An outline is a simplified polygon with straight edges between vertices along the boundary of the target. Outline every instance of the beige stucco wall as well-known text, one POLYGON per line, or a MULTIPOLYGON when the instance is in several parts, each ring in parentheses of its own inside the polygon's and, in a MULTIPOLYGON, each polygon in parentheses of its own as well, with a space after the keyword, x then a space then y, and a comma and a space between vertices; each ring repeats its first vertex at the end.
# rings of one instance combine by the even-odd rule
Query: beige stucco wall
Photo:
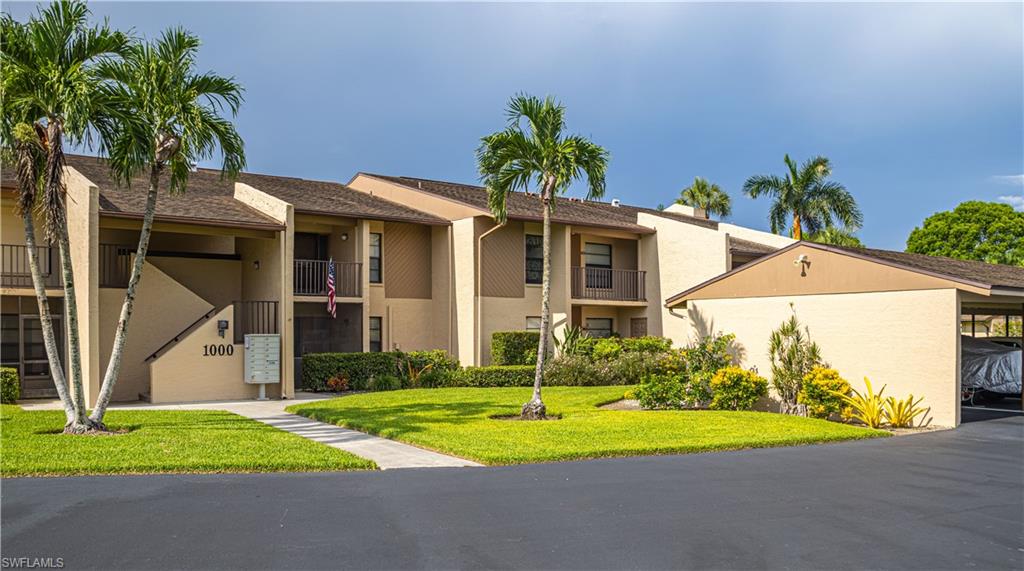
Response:
MULTIPOLYGON (((258 385, 243 383, 244 369, 244 344, 232 344, 233 339, 230 329, 224 338, 218 335, 217 320, 227 320, 233 324, 233 306, 228 306, 191 332, 187 337, 149 364, 152 381, 152 402, 157 403, 204 400, 250 399, 258 395, 258 385), (233 356, 219 355, 204 356, 204 345, 234 345, 233 356)), ((267 386, 267 394, 279 394, 279 388, 273 384, 267 386)), ((291 366, 284 366, 285 371, 291 366)))
POLYGON ((463 365, 478 365, 475 349, 476 329, 475 325, 476 251, 476 223, 474 218, 465 218, 452 222, 452 250, 454 290, 454 315, 453 319, 455 344, 452 351, 463 365))
POLYGON ((147 261, 215 307, 223 307, 241 299, 241 283, 242 263, 238 260, 204 259, 169 257, 147 257, 147 261))
MULTIPOLYGON (((140 393, 149 392, 149 368, 145 359, 207 312, 213 309, 212 305, 156 267, 147 260, 143 268, 143 276, 138 286, 120 371, 113 397, 114 401, 137 400, 140 393)), ((100 371, 105 372, 109 360, 115 333, 126 290, 118 288, 101 288, 99 292, 99 337, 100 371)))
MULTIPOLYGON (((151 235, 149 246, 149 252, 165 251, 216 254, 233 254, 235 247, 235 237, 226 235, 207 235, 195 233, 169 232, 154 231, 151 235)), ((139 230, 104 227, 100 227, 100 243, 137 247, 139 236, 139 230)))
POLYGON ((707 228, 652 215, 641 213, 637 216, 640 224, 656 229, 657 234, 642 237, 640 246, 641 264, 646 271, 648 332, 652 335, 661 335, 674 338, 685 335, 685 331, 679 328, 678 320, 669 319, 668 311, 662 306, 665 299, 728 270, 729 266, 727 235, 707 228))
POLYGON ((933 290, 790 296, 692 301, 674 312, 673 341, 680 345, 708 332, 735 333, 743 367, 755 367, 763 375, 770 376, 770 362, 767 351, 770 332, 795 313, 801 323, 809 328, 811 338, 820 345, 825 360, 856 388, 863 390, 863 377, 868 376, 877 390, 886 385, 885 394, 902 398, 910 394, 924 397, 923 405, 931 407, 932 423, 939 426, 953 426, 959 423, 959 313, 957 292, 954 288, 933 290))
POLYGON ((726 233, 735 238, 739 238, 761 244, 772 246, 777 248, 781 248, 792 244, 795 240, 787 236, 780 235, 735 225, 730 223, 720 222, 718 231, 721 233, 726 233))
MULTIPOLYGON (((99 327, 100 319, 99 264, 99 188, 73 168, 66 166, 64 178, 67 190, 66 213, 78 313, 83 388, 88 406, 94 405, 101 384, 99 327)), ((68 377, 71 377, 71 362, 68 366, 68 377)))

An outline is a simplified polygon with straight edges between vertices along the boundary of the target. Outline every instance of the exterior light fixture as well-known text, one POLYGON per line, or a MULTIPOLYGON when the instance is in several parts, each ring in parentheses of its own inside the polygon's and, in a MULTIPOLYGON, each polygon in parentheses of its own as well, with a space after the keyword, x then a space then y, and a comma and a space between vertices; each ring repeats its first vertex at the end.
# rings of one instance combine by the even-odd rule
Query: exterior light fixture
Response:
POLYGON ((349 233, 342 233, 341 236, 341 240, 343 241, 347 241, 349 237, 348 234, 349 233))
POLYGON ((256 271, 260 270, 260 265, 261 267, 260 260, 254 260, 253 262, 253 266, 256 271))
POLYGON ((800 266, 801 270, 801 277, 806 277, 806 269, 810 266, 811 262, 806 254, 800 254, 794 261, 794 266, 800 266))

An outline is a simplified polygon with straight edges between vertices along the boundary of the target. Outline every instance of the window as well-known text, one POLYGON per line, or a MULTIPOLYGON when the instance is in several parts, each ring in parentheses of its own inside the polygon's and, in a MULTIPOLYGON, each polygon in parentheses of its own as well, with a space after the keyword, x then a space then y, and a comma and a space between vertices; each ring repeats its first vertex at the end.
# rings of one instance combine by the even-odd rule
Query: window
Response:
POLYGON ((382 259, 381 255, 382 233, 370 233, 369 258, 369 279, 370 283, 382 283, 382 259))
POLYGON ((526 322, 525 331, 539 331, 541 327, 541 317, 537 316, 528 316, 526 318, 526 322))
POLYGON ((584 247, 584 257, 586 277, 586 287, 608 289, 612 287, 612 247, 610 244, 592 243, 586 243, 584 247))
POLYGON ((604 338, 611 337, 613 332, 613 318, 587 318, 585 324, 585 330, 591 337, 600 338, 604 338))
POLYGON ((527 234, 525 237, 525 275, 527 284, 541 284, 543 273, 543 236, 531 235, 527 234))
POLYGON ((382 341, 382 317, 369 317, 369 350, 372 352, 380 352, 383 350, 382 341))

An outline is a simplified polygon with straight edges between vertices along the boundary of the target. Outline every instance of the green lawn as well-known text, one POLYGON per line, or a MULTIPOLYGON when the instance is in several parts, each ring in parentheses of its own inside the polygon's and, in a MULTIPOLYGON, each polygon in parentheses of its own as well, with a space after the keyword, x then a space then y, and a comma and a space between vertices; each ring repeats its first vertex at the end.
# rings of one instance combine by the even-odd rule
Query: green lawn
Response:
POLYGON ((112 430, 130 428, 126 434, 106 436, 72 436, 60 434, 64 421, 63 411, 24 411, 14 405, 1 405, 0 410, 0 471, 4 477, 102 474, 303 471, 366 469, 376 468, 373 462, 231 413, 220 411, 135 411, 115 410, 107 413, 107 423, 112 430))
POLYGON ((330 400, 290 406, 290 412, 493 465, 635 455, 696 452, 793 445, 885 436, 889 433, 820 420, 760 412, 690 411, 612 411, 596 407, 622 398, 625 387, 554 387, 543 389, 549 415, 562 415, 561 420, 530 422, 491 419, 496 415, 515 415, 530 395, 531 388, 466 388, 410 390, 359 394, 330 400))

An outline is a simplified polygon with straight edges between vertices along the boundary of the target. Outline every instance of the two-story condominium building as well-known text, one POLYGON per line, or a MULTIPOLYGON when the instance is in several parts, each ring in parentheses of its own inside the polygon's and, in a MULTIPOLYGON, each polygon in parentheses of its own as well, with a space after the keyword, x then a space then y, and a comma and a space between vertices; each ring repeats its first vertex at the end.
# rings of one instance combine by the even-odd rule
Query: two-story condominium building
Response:
MULTIPOLYGON (((486 190, 479 186, 359 173, 348 184, 244 173, 233 181, 222 179, 218 170, 197 169, 182 195, 160 194, 151 245, 138 295, 115 399, 161 402, 253 398, 258 388, 243 381, 246 333, 275 333, 281 336, 280 383, 270 386, 269 396, 288 398, 300 387, 302 355, 310 352, 445 349, 466 365, 489 364, 491 335, 496 331, 535 328, 539 326, 541 205, 537 197, 518 193, 509 198, 509 222, 498 227, 487 209, 486 190), (334 261, 337 313, 327 314, 327 267, 334 261)), ((674 206, 665 211, 563 198, 554 213, 552 307, 556 334, 571 324, 595 334, 686 336, 690 329, 683 318, 664 306, 665 298, 793 242, 787 238, 713 221, 690 208, 674 206)), ((147 181, 141 175, 127 188, 115 185, 103 160, 84 156, 67 157, 68 219, 78 301, 85 388, 90 404, 94 401, 106 366, 141 223, 147 181)), ((25 253, 23 224, 13 209, 16 186, 9 168, 2 171, 2 274, 3 364, 19 368, 25 397, 53 395, 25 253)), ((58 258, 48 245, 39 249, 54 315, 64 312, 58 258)))

